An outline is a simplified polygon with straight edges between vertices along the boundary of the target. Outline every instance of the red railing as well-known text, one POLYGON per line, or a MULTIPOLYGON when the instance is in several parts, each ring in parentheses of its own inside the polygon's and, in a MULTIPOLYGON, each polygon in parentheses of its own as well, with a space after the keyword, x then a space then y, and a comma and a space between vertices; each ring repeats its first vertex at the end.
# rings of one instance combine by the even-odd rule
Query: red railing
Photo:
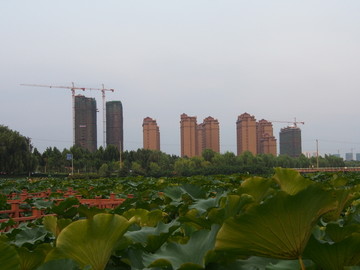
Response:
MULTIPOLYGON (((51 190, 35 193, 28 193, 25 189, 19 194, 13 193, 8 196, 7 203, 11 205, 9 210, 0 210, 0 215, 5 215, 7 218, 0 219, 0 223, 8 222, 11 218, 16 224, 15 226, 22 222, 32 221, 48 215, 56 215, 54 214, 45 214, 44 210, 33 207, 30 209, 24 209, 19 206, 22 204, 24 204, 26 199, 41 198, 45 200, 49 200, 53 201, 57 203, 62 201, 69 197, 76 197, 79 201, 79 205, 86 205, 90 207, 96 207, 100 209, 114 209, 126 200, 122 198, 116 198, 116 194, 111 193, 108 199, 104 199, 98 196, 93 199, 83 199, 81 195, 76 194, 76 192, 69 188, 66 192, 57 189, 56 193, 62 194, 62 198, 50 198, 53 193, 51 190)), ((5 228, 6 230, 10 228, 5 228)))

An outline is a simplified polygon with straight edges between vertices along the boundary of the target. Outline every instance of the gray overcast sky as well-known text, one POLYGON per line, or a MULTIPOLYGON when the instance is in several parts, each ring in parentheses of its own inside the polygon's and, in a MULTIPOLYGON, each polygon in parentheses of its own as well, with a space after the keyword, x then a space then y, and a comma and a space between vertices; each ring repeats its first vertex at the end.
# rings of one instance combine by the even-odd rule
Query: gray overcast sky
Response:
MULTIPOLYGON (((247 112, 259 119, 292 121, 296 116, 298 121, 306 121, 302 127, 303 152, 316 150, 315 139, 319 140, 320 154, 333 153, 360 152, 360 127, 358 123, 360 88, 360 1, 356 0, 246 0, 106 0, 64 0, 60 1, 38 0, 0 1, 0 123, 31 138, 34 145, 42 152, 49 146, 56 146, 61 150, 72 145, 72 125, 71 92, 64 89, 25 87, 20 83, 59 85, 71 85, 72 81, 78 86, 116 88, 116 93, 107 93, 107 100, 121 100, 124 108, 124 143, 126 151, 142 148, 142 121, 147 115, 157 120, 161 134, 161 150, 170 154, 180 154, 180 113, 198 117, 198 123, 209 115, 220 121, 221 152, 229 151, 236 152, 236 136, 235 123, 238 115, 247 112)), ((98 119, 98 145, 102 145, 102 112, 101 93, 88 91, 84 95, 96 97, 99 110, 98 119)), ((274 134, 278 140, 280 129, 287 124, 274 123, 274 134)))

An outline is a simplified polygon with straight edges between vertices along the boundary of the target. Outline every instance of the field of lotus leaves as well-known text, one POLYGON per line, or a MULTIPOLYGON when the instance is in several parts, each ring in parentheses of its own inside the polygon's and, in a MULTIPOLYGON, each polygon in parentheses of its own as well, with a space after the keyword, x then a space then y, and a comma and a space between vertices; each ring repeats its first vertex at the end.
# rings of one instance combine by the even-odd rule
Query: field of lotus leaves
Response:
POLYGON ((318 269, 329 270, 342 269, 353 270, 360 269, 360 216, 358 176, 346 176, 338 174, 302 176, 294 170, 277 168, 271 177, 245 176, 200 176, 185 178, 107 178, 92 180, 54 179, 3 179, 0 183, 0 211, 10 207, 6 202, 7 195, 26 189, 30 192, 52 189, 54 193, 47 199, 32 198, 24 201, 22 207, 37 207, 47 215, 32 222, 24 222, 15 227, 12 220, 0 224, 0 268, 15 270, 67 270, 90 269, 97 270, 134 269, 198 269, 219 270, 232 269, 236 270, 277 269, 318 269), (76 195, 57 201, 61 195, 57 190, 63 190, 72 189, 84 198, 107 197, 114 192, 117 197, 127 199, 114 209, 103 209, 81 205, 76 195))

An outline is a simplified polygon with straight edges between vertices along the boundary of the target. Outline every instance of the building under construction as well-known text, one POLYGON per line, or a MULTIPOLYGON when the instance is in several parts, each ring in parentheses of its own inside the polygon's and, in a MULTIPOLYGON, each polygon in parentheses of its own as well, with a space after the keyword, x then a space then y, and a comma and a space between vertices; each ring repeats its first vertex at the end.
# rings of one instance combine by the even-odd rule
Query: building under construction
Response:
POLYGON ((282 128, 280 132, 280 155, 287 155, 291 157, 298 157, 300 156, 302 152, 301 139, 301 129, 295 126, 291 126, 291 127, 282 128))
POLYGON ((116 146, 119 151, 123 151, 123 112, 122 105, 121 101, 108 101, 110 102, 106 102, 106 141, 107 145, 112 145, 116 146))
POLYGON ((75 144, 92 152, 97 150, 97 117, 96 113, 97 111, 96 106, 96 102, 95 98, 89 98, 82 95, 76 95, 75 98, 74 110, 75 112, 75 144))

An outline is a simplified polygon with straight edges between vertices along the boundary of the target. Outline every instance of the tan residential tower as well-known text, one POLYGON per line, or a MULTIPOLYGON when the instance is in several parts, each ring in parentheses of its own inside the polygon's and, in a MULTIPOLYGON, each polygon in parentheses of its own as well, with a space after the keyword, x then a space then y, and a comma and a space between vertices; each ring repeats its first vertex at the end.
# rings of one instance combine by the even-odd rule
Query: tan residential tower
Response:
POLYGON ((160 151, 160 134, 159 127, 157 124, 156 120, 153 119, 149 117, 145 117, 143 121, 143 148, 146 149, 152 150, 156 150, 160 151))

